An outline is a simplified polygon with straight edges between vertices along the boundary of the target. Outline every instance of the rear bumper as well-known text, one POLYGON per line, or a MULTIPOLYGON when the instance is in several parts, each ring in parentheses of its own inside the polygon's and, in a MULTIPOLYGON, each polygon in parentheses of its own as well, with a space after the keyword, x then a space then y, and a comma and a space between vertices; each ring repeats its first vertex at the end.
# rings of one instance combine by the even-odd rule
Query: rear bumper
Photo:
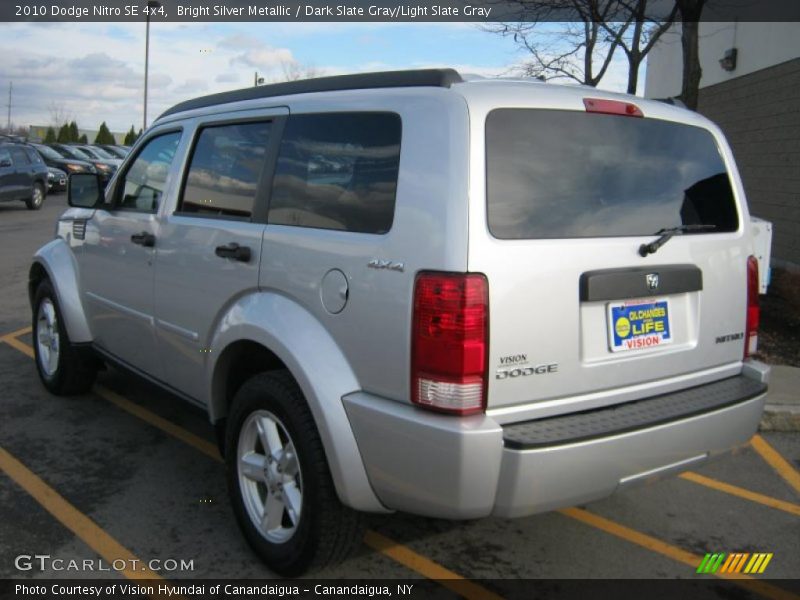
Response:
POLYGON ((370 482, 378 498, 389 508, 432 517, 463 519, 487 516, 518 517, 603 498, 621 489, 691 468, 747 442, 757 429, 766 397, 765 381, 767 368, 692 389, 695 399, 687 398, 685 391, 627 404, 636 410, 626 410, 616 424, 610 415, 624 406, 528 423, 501 426, 488 416, 457 418, 439 415, 359 392, 343 399, 370 482), (675 413, 680 404, 686 411, 675 413), (574 418, 585 421, 575 426, 574 418), (716 395, 717 404, 708 399, 716 395))

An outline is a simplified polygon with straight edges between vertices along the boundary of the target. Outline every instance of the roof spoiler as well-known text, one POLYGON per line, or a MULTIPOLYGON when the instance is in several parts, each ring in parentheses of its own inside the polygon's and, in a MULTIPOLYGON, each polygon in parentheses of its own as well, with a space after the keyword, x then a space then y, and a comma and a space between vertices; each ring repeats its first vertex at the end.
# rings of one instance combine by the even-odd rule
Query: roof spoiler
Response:
POLYGON ((424 70, 412 70, 365 73, 315 78, 265 85, 209 95, 179 103, 161 114, 157 120, 173 114, 215 105, 255 99, 316 92, 401 87, 441 87, 448 88, 463 81, 459 73, 452 69, 426 69, 424 70))

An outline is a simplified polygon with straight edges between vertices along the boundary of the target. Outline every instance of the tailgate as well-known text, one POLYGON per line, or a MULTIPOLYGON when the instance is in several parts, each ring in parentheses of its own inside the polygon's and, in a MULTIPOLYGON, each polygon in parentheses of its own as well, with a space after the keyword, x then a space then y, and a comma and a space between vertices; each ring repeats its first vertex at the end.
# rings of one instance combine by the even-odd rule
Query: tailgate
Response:
MULTIPOLYGON (((617 390, 737 363, 742 360, 746 309, 746 247, 741 215, 719 139, 702 127, 663 120, 574 111, 509 108, 490 111, 485 122, 486 148, 485 227, 470 226, 469 270, 486 274, 490 293, 489 409, 571 398, 585 394, 617 390), (662 244, 652 252, 640 252, 640 247, 661 238, 662 244)), ((660 393, 650 385, 641 394, 660 393)), ((582 408, 566 402, 572 411, 582 408)))

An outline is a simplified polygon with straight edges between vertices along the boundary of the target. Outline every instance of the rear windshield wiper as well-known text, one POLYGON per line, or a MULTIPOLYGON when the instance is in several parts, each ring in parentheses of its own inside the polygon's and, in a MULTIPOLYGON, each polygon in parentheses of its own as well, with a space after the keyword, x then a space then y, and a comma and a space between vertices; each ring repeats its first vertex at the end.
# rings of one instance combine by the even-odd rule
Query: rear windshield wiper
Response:
POLYGON ((656 252, 662 246, 676 234, 694 231, 711 230, 717 227, 713 224, 691 224, 687 225, 683 225, 670 228, 665 228, 658 231, 654 235, 660 235, 658 239, 648 244, 641 244, 638 251, 641 257, 645 257, 656 252))

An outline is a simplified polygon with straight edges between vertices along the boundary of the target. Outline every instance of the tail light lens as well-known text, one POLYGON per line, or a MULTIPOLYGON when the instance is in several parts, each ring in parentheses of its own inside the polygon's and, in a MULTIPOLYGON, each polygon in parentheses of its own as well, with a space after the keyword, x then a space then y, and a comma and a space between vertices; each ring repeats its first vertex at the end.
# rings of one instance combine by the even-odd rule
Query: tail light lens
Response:
POLYGON ((753 256, 749 256, 747 263, 747 311, 745 337, 744 358, 746 359, 757 350, 759 320, 760 320, 759 293, 759 272, 757 259, 753 256))
POLYGON ((462 415, 484 411, 486 405, 488 346, 488 282, 483 274, 424 272, 418 276, 415 284, 412 341, 411 397, 414 404, 427 408, 462 415))

